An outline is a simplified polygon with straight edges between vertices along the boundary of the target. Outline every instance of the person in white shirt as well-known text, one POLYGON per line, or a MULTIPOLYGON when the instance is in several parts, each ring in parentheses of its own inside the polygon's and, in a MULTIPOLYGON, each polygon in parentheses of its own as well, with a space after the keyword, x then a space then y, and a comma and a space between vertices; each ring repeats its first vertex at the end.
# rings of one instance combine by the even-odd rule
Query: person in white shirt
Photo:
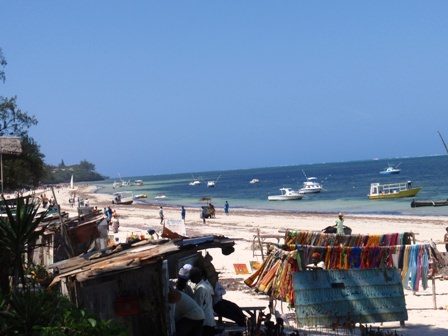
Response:
POLYGON ((191 282, 195 283, 194 292, 194 299, 203 310, 205 316, 203 328, 203 336, 212 336, 216 334, 216 322, 214 318, 213 302, 212 298, 214 294, 213 288, 209 281, 204 278, 204 274, 201 268, 196 267, 192 267, 189 274, 191 282))
POLYGON ((312 263, 307 265, 306 267, 308 270, 319 269, 324 269, 325 267, 324 263, 321 259, 321 256, 319 252, 314 252, 313 254, 312 252, 311 261, 312 263))
POLYGON ((202 336, 203 326, 205 316, 201 307, 197 304, 195 300, 186 294, 170 286, 168 297, 168 302, 175 305, 174 311, 174 315, 176 331, 176 336, 202 336))

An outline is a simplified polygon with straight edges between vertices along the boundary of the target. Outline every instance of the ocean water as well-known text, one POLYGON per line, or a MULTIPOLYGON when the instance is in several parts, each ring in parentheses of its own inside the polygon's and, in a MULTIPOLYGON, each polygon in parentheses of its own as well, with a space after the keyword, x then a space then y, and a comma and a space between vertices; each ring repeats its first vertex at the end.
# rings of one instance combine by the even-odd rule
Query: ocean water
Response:
POLYGON ((222 208, 226 200, 230 205, 230 209, 235 208, 263 209, 299 212, 374 214, 441 216, 448 215, 448 207, 430 207, 410 208, 412 198, 385 200, 368 200, 367 195, 372 182, 388 183, 412 181, 414 186, 423 187, 414 199, 421 200, 448 200, 448 155, 427 157, 328 163, 262 168, 188 173, 164 175, 123 177, 123 181, 140 179, 144 181, 144 186, 132 186, 112 189, 113 179, 99 182, 97 184, 101 193, 112 193, 118 191, 130 190, 137 194, 145 194, 149 197, 138 202, 174 206, 200 207, 206 203, 200 198, 209 197, 216 208, 222 208), (266 197, 279 193, 279 188, 288 187, 299 189, 305 180, 304 172, 309 177, 316 177, 323 185, 324 191, 316 194, 306 194, 302 200, 269 202, 266 197), (389 165, 398 165, 401 170, 399 175, 383 175, 378 173, 389 165), (193 176, 201 179, 202 183, 196 186, 190 186, 193 176), (207 180, 217 180, 215 188, 207 188, 207 180), (257 184, 250 184, 249 181, 255 177, 261 181, 257 184), (163 200, 153 198, 160 194, 167 195, 163 200))

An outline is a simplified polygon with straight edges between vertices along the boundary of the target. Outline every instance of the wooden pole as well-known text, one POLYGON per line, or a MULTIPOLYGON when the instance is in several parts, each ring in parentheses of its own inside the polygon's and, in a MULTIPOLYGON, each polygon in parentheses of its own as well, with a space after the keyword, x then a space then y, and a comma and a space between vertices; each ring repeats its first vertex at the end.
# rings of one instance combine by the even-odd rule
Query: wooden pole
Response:
POLYGON ((60 206, 57 201, 56 194, 55 194, 53 186, 51 188, 54 200, 54 204, 56 205, 60 221, 60 226, 62 239, 63 241, 63 246, 69 258, 74 257, 75 255, 74 250, 69 237, 68 236, 67 227, 62 217, 60 206))
POLYGON ((260 230, 258 227, 257 231, 258 241, 260 247, 262 260, 264 261, 264 254, 262 241, 260 235, 260 230))
POLYGON ((433 275, 432 280, 432 288, 433 304, 433 309, 436 310, 437 310, 436 293, 436 285, 435 278, 433 275))

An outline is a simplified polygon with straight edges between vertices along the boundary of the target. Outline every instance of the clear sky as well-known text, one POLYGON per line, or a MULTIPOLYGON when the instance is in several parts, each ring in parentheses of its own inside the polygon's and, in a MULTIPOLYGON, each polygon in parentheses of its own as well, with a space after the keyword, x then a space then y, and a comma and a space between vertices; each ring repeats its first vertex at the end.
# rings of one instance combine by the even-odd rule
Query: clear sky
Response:
POLYGON ((97 172, 113 177, 219 170, 441 154, 445 153, 438 131, 448 139, 448 1, 298 1, 184 1, 116 0, 74 1, 46 0, 34 1, 0 0, 0 45, 7 60, 6 82, 0 85, 0 96, 18 96, 18 107, 37 117, 39 124, 30 129, 30 134, 41 147, 46 162, 52 164, 74 164, 86 159, 96 165, 97 172))

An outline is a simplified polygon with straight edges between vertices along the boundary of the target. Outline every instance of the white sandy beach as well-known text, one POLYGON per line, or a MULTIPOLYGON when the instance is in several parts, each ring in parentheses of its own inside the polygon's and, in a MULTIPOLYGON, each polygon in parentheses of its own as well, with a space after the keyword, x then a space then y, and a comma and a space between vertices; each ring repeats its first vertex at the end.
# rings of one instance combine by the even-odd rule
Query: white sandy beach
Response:
MULTIPOLYGON (((186 208, 186 223, 187 236, 214 235, 222 235, 235 240, 235 252, 228 256, 221 255, 221 251, 210 250, 215 268, 219 271, 221 280, 232 279, 237 285, 238 291, 227 290, 226 298, 243 306, 267 306, 268 298, 264 295, 257 294, 242 282, 250 275, 236 275, 234 263, 245 264, 250 272, 250 261, 261 261, 261 256, 251 248, 258 229, 261 235, 272 236, 282 236, 286 229, 309 230, 320 230, 330 225, 334 225, 337 213, 333 215, 314 213, 289 213, 243 209, 230 210, 230 215, 226 216, 221 205, 216 204, 216 218, 207 219, 205 226, 200 218, 199 208, 186 208)), ((396 331, 401 335, 448 335, 448 280, 437 278, 434 289, 430 280, 428 288, 415 293, 405 289, 405 298, 408 311, 408 319, 404 328, 400 328, 399 322, 389 322, 382 325, 396 331), (433 294, 435 289, 436 309, 434 309, 433 294)), ((399 232, 414 232, 418 243, 433 241, 437 243, 438 250, 444 253, 445 247, 442 241, 448 221, 448 216, 440 217, 394 216, 375 216, 345 215, 345 225, 350 226, 355 234, 379 234, 399 232)), ((88 199, 91 206, 97 206, 100 210, 109 205, 119 213, 120 225, 119 238, 124 239, 132 233, 144 234, 149 227, 158 231, 162 229, 158 213, 159 205, 143 205, 135 202, 131 205, 112 205, 112 195, 96 194, 94 186, 84 186, 77 190, 77 196, 81 199, 88 199)), ((61 210, 69 212, 71 217, 77 215, 76 208, 69 205, 70 191, 67 187, 54 190, 61 210)), ((181 216, 180 208, 164 207, 165 218, 179 220, 181 216)), ((277 303, 277 310, 293 318, 293 311, 289 310, 285 304, 277 303)), ((275 242, 275 238, 265 240, 275 242)), ((294 325, 293 319, 289 322, 294 325)))

